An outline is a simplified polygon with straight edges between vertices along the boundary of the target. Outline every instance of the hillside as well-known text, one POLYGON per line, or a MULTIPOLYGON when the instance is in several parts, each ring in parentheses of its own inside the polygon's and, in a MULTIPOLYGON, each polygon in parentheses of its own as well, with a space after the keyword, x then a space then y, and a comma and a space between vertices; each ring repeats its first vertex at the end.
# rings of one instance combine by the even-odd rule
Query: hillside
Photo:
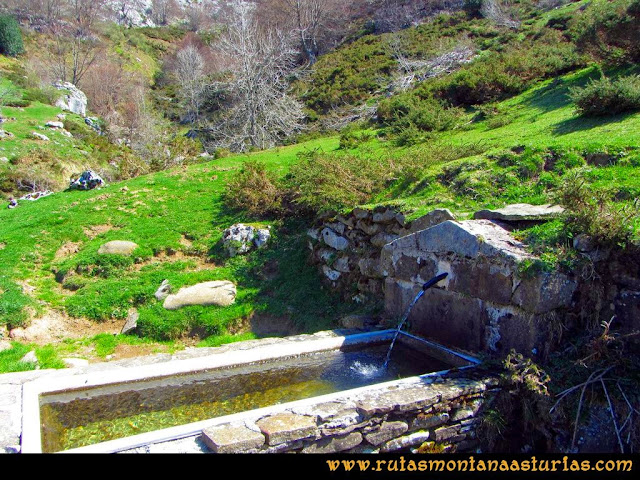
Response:
MULTIPOLYGON (((630 312, 640 304, 640 54, 640 2, 636 0, 433 2, 412 22, 386 17, 392 2, 370 2, 331 23, 315 54, 292 48, 278 66, 270 63, 274 48, 244 52, 259 67, 256 81, 226 51, 234 25, 213 15, 202 29, 186 23, 139 28, 100 22, 94 32, 101 54, 81 82, 89 98, 87 117, 61 110, 48 66, 57 38, 44 30, 23 27, 25 52, 16 56, 0 55, 0 192, 7 198, 46 189, 54 193, 33 201, 18 199, 18 208, 0 208, 0 373, 41 368, 63 368, 66 356, 102 361, 137 355, 339 328, 354 322, 389 326, 398 321, 384 312, 382 294, 354 295, 360 286, 332 284, 326 272, 312 265, 309 229, 358 209, 399 212, 409 222, 437 208, 448 208, 457 220, 472 219, 475 211, 521 203, 562 205, 564 214, 546 223, 521 223, 510 232, 535 259, 522 264, 518 276, 560 274, 583 282, 571 305, 594 305, 564 318, 544 317, 562 340, 560 354, 552 352, 541 367, 511 355, 490 360, 522 400, 548 412, 552 396, 590 382, 595 372, 612 372, 627 388, 613 398, 617 409, 639 400, 623 396, 637 387, 637 332, 620 331, 607 301, 631 292, 630 312), (167 308, 157 293, 166 280, 174 294, 184 287, 221 280, 233 282, 238 292, 232 305, 167 308), (238 223, 269 230, 266 247, 230 257, 222 242, 225 230, 238 223), (91 191, 67 190, 70 177, 93 168, 107 183, 91 191), (104 245, 113 241, 135 242, 133 250, 123 255, 104 254, 104 245), (180 61, 192 59, 192 70, 180 72, 180 61), (34 349, 39 365, 21 360, 34 349), (120 334, 128 320, 137 324, 131 332, 120 334), (50 121, 63 121, 63 129, 45 126, 50 121)), ((490 448, 526 448, 501 429, 525 407, 501 399, 484 426, 492 433, 490 448)), ((525 419, 527 434, 542 442, 551 438, 545 419, 525 419)), ((562 429, 576 413, 575 405, 567 407, 562 429)), ((629 428, 628 449, 637 444, 637 432, 629 428)), ((406 15, 417 2, 400 2, 406 15)), ((269 39, 251 31, 246 38, 269 39)))

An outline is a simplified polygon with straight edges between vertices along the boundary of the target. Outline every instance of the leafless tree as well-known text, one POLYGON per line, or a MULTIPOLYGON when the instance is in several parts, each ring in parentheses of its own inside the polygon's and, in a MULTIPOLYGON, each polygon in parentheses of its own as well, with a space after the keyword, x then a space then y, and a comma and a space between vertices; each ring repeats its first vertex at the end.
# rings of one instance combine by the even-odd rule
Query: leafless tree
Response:
POLYGON ((227 62, 231 80, 210 86, 214 89, 223 91, 230 100, 229 108, 222 109, 217 120, 209 129, 214 148, 223 147, 242 152, 248 148, 267 148, 299 130, 304 116, 301 104, 287 94, 288 83, 287 76, 291 73, 292 63, 297 51, 292 46, 290 37, 277 30, 262 30, 255 19, 255 10, 247 3, 239 2, 236 7, 228 29, 219 41, 219 47, 227 62))
POLYGON ((503 26, 510 28, 517 29, 520 27, 520 21, 514 18, 513 13, 507 4, 501 0, 483 0, 480 12, 484 17, 493 21, 496 25, 503 26))
POLYGON ((187 115, 191 117, 197 122, 200 120, 200 111, 203 100, 204 92, 206 84, 206 77, 204 69, 205 65, 204 60, 202 56, 194 45, 189 44, 177 52, 175 66, 175 74, 179 89, 179 93, 183 103, 187 110, 187 115))
POLYGON ((63 14, 66 20, 53 23, 48 27, 54 39, 54 45, 50 53, 50 61, 53 75, 57 80, 68 81, 78 86, 84 76, 96 60, 101 46, 100 40, 94 32, 94 28, 104 13, 107 5, 106 0, 67 0, 64 6, 63 14))
POLYGON ((175 0, 152 0, 152 5, 151 9, 152 13, 152 19, 155 24, 160 25, 167 25, 171 20, 174 16, 176 12, 178 7, 175 0))

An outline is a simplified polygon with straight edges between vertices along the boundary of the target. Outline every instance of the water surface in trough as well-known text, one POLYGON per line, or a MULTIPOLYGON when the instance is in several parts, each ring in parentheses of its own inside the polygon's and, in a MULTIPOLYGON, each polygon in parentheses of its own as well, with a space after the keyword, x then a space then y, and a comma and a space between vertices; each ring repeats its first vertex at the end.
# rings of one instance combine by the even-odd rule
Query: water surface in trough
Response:
POLYGON ((42 448, 46 453, 64 450, 244 411, 364 386, 396 379, 448 369, 450 365, 400 344, 395 347, 388 368, 383 368, 389 343, 365 348, 367 349, 324 352, 266 362, 171 377, 167 379, 124 384, 101 391, 97 389, 78 391, 78 395, 60 394, 41 395, 42 448))

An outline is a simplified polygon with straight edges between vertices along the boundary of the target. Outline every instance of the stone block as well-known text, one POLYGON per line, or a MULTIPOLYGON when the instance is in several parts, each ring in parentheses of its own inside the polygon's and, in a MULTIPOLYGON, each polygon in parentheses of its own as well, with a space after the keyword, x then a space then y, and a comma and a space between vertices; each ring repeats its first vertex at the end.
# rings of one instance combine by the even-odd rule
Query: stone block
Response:
POLYGON ((282 443, 294 441, 314 436, 317 430, 315 417, 284 412, 261 418, 256 423, 267 439, 267 443, 271 446, 277 445, 282 443))
POLYGON ((378 446, 396 437, 400 436, 408 430, 408 426, 407 423, 400 421, 394 421, 392 422, 383 422, 380 426, 378 430, 365 434, 365 438, 371 445, 378 446))
POLYGON ((350 434, 321 439, 303 448, 302 453, 312 453, 327 454, 345 451, 356 447, 362 443, 363 437, 360 432, 352 432, 350 434))
POLYGON ((562 274, 555 274, 543 273, 530 278, 523 279, 514 291, 512 301, 524 310, 538 314, 545 313, 558 308, 570 306, 572 296, 577 287, 577 282, 562 274))
POLYGON ((240 453, 250 449, 258 448, 264 445, 265 441, 265 436, 261 433, 250 429, 243 425, 235 425, 225 424, 227 425, 217 426, 203 430, 202 435, 203 442, 215 453, 240 453))
POLYGON ((509 269, 496 266, 485 259, 478 259, 473 261, 463 260, 452 261, 448 287, 448 289, 468 296, 477 298, 502 304, 510 304, 513 288, 513 271, 509 269))
POLYGON ((387 453, 420 445, 428 440, 430 435, 428 431, 420 431, 401 437, 392 439, 385 443, 380 448, 380 452, 387 453))
POLYGON ((439 427, 445 424, 449 421, 449 414, 445 412, 444 413, 432 414, 419 414, 412 420, 411 425, 411 430, 430 429, 435 427, 439 427))

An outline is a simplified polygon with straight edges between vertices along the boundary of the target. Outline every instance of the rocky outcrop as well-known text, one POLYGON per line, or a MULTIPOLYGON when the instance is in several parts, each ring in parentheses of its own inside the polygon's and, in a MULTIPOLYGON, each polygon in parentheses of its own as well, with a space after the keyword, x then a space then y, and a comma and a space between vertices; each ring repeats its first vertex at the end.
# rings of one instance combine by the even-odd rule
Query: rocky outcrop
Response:
POLYGON ((227 306, 234 303, 237 291, 235 285, 229 281, 212 281, 201 283, 180 289, 177 293, 167 296, 163 303, 163 307, 168 310, 175 310, 186 306, 197 305, 201 305, 206 306, 210 305, 227 306))
POLYGON ((68 82, 58 82, 53 85, 56 89, 63 91, 64 95, 56 101, 56 106, 63 109, 82 116, 86 116, 87 102, 87 98, 85 94, 73 84, 68 82))
POLYGON ((431 228, 399 239, 385 246, 382 253, 382 272, 385 276, 385 305, 388 313, 397 317, 403 314, 424 283, 437 274, 447 272, 449 276, 438 285, 444 287, 430 289, 414 307, 409 320, 415 332, 446 344, 470 351, 483 351, 503 354, 513 348, 525 354, 545 354, 551 347, 553 321, 561 310, 569 308, 578 283, 575 279, 561 273, 545 273, 527 274, 525 267, 535 261, 536 257, 526 251, 525 245, 513 238, 508 231, 487 219, 457 222, 447 221, 431 228))

